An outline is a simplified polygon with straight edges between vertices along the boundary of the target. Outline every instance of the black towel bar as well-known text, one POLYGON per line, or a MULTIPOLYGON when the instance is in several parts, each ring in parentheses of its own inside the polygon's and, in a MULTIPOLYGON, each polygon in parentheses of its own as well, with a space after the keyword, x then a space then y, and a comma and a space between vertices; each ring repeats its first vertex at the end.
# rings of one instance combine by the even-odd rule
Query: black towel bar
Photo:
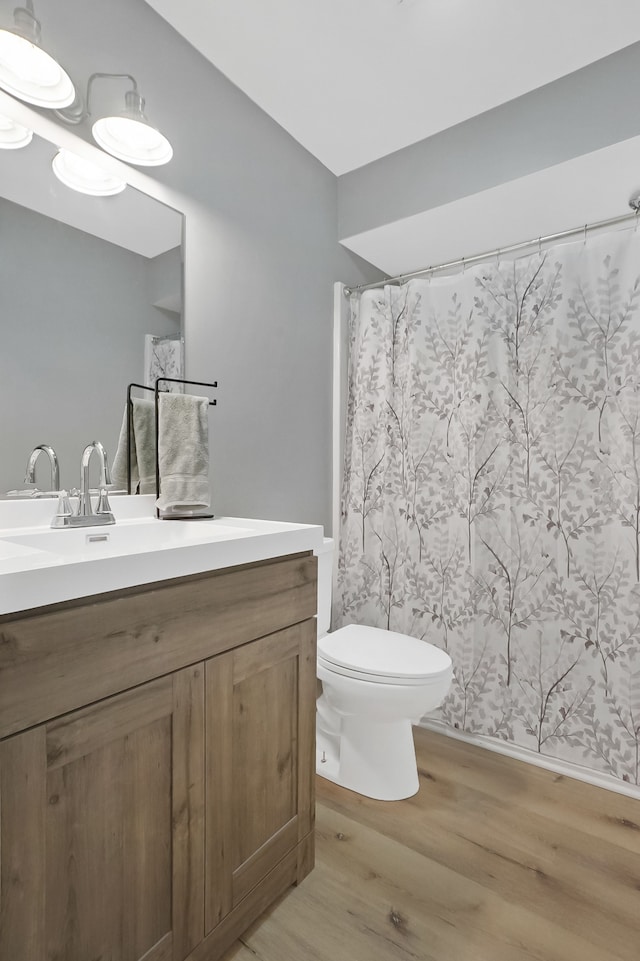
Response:
MULTIPOLYGON (((160 494, 160 479, 158 445, 159 437, 158 404, 159 393, 163 392, 159 385, 163 383, 175 383, 192 386, 197 386, 215 389, 218 385, 217 380, 211 383, 207 382, 191 381, 176 378, 162 377, 156 379, 154 387, 131 382, 127 389, 127 491, 131 495, 131 436, 132 404, 131 389, 135 388, 153 392, 155 403, 155 460, 156 482, 156 501, 160 494)), ((216 398, 209 400, 209 406, 217 406, 216 398)), ((156 517, 160 518, 160 511, 156 507, 156 517)))

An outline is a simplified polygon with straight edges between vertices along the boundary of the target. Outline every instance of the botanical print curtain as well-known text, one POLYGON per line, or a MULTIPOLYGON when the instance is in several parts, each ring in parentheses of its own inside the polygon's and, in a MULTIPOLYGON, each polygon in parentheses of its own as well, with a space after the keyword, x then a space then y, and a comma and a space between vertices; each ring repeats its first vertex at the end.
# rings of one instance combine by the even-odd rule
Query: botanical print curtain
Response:
POLYGON ((440 715, 453 728, 511 741, 541 753, 580 763, 635 784, 640 783, 640 268, 640 235, 631 230, 556 248, 513 262, 486 264, 448 278, 421 280, 352 296, 350 379, 335 626, 357 621, 414 635, 448 650, 454 663, 454 682, 440 715))
MULTIPOLYGON (((147 334, 145 338, 144 363, 144 378, 143 382, 146 386, 155 387, 156 379, 164 377, 179 378, 184 378, 184 340, 180 334, 162 335, 147 334)), ((168 383, 163 385, 163 389, 173 392, 184 392, 184 385, 168 383)))

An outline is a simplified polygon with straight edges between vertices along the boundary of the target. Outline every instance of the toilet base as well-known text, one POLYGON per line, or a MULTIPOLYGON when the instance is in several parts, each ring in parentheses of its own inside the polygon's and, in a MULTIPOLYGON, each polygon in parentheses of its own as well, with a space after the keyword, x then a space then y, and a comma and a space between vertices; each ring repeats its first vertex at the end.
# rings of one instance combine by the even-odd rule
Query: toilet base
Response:
POLYGON ((342 716, 340 734, 330 734, 317 725, 317 774, 352 791, 377 800, 401 800, 415 795, 419 789, 419 783, 411 720, 380 721, 354 716, 342 716))

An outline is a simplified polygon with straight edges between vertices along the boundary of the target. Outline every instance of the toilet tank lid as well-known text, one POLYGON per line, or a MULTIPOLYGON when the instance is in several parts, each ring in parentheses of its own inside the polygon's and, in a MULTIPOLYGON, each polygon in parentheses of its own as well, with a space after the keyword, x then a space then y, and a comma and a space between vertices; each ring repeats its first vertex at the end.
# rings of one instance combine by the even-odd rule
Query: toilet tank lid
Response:
POLYGON ((400 678, 413 678, 417 677, 434 678, 451 670, 452 662, 448 654, 434 645, 410 636, 377 628, 358 625, 349 625, 318 639, 318 654, 327 661, 343 667, 368 673, 400 678))

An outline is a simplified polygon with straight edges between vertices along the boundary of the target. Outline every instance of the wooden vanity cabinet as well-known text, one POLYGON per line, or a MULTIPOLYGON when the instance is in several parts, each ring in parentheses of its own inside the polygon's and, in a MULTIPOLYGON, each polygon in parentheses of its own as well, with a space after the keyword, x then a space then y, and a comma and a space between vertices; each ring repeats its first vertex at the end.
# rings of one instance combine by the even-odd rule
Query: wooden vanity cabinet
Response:
POLYGON ((0 742, 2 845, 0 852, 3 872, 0 958, 24 961, 76 961, 101 958, 158 961, 187 956, 194 940, 193 915, 204 894, 194 861, 204 818, 203 759, 204 673, 201 666, 180 671, 0 742))
POLYGON ((286 853, 296 851, 295 869, 297 878, 309 872, 312 853, 310 845, 313 820, 315 753, 308 754, 315 741, 315 651, 314 622, 307 621, 206 662, 206 838, 205 929, 210 933, 228 915, 238 908, 255 885, 282 861, 286 853))
POLYGON ((214 961, 271 902, 313 867, 315 676, 315 559, 310 554, 293 556, 112 594, 0 619, 0 960, 14 961, 214 961), (121 690, 113 691, 117 672, 105 670, 104 653, 111 643, 119 653, 121 690), (43 697, 39 721, 13 733, 32 715, 39 695, 43 697), (90 636, 59 631, 90 622, 95 626, 90 636), (50 653, 59 644, 58 675, 50 653), (42 658, 52 670, 45 688, 42 658), (15 684, 23 685, 24 702, 15 697, 15 684), (181 617, 176 618, 174 605, 182 600, 181 617), (69 684, 68 672, 75 673, 77 685, 69 684), (156 657, 147 656, 149 637, 156 657))

